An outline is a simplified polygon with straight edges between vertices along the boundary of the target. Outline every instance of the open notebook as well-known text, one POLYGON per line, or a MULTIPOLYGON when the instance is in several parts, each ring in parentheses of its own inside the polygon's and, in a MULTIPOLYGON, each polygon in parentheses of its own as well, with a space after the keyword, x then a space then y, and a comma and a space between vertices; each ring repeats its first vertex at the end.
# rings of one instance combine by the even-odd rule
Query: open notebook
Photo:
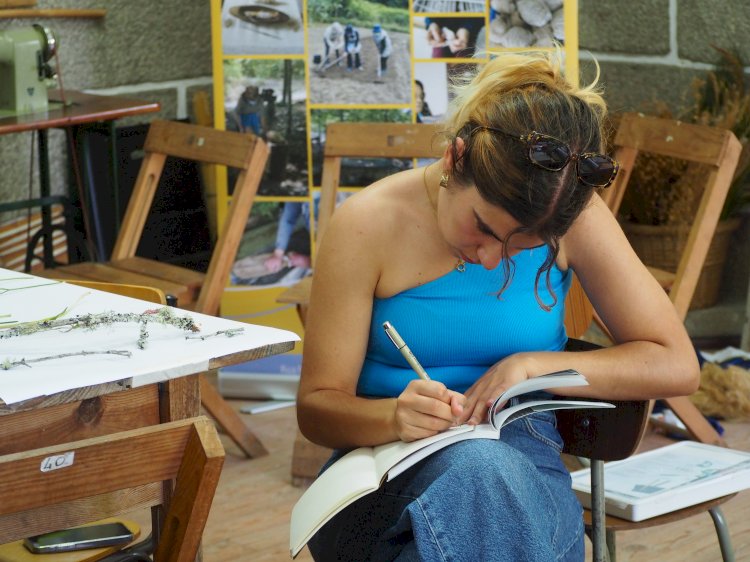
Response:
POLYGON ((505 404, 513 397, 539 390, 589 385, 584 376, 573 370, 564 370, 525 380, 513 386, 495 400, 489 411, 487 423, 474 426, 462 425, 427 438, 411 442, 398 441, 374 447, 361 447, 346 454, 315 480, 293 508, 290 529, 290 550, 292 557, 296 556, 314 534, 337 513, 360 498, 378 489, 383 483, 396 477, 421 460, 435 452, 454 443, 469 439, 500 439, 501 427, 535 412, 560 409, 611 408, 615 406, 605 402, 554 399, 525 402, 509 407, 505 404))

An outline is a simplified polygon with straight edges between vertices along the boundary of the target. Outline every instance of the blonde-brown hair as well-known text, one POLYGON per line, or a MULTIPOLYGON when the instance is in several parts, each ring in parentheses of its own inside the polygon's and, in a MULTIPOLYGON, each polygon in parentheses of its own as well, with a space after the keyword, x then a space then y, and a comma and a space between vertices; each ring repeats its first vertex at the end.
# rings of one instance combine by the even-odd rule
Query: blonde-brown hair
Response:
MULTIPOLYGON (((533 131, 552 136, 567 143, 573 153, 604 152, 603 120, 606 114, 606 105, 596 85, 599 76, 588 86, 579 88, 567 81, 562 72, 562 55, 559 49, 549 52, 501 54, 483 65, 475 75, 461 78, 454 82, 456 97, 452 100, 446 125, 452 145, 454 166, 451 172, 456 184, 464 186, 474 185, 485 200, 506 210, 522 225, 507 238, 521 231, 541 238, 551 250, 537 274, 536 284, 546 273, 546 283, 553 300, 551 306, 542 302, 537 291, 537 300, 544 309, 549 309, 558 302, 550 284, 550 272, 559 251, 559 241, 591 199, 593 188, 579 181, 573 164, 554 172, 536 167, 530 162, 526 148, 520 137, 533 131), (458 136, 464 140, 464 150, 459 152, 454 141, 458 136), (508 134, 496 134, 491 128, 500 130, 508 134)), ((513 262, 507 254, 508 242, 506 238, 503 263, 507 277, 500 293, 507 287, 513 276, 513 262)))

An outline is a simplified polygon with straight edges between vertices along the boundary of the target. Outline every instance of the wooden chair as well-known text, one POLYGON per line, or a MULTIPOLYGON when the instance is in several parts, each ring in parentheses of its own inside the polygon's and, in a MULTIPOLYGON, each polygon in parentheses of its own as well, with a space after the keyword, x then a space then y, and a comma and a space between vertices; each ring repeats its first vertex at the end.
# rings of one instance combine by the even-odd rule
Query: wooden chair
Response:
MULTIPOLYGON (((441 157, 446 144, 441 136, 443 128, 438 124, 370 123, 334 123, 327 126, 322 171, 320 195, 315 233, 315 241, 321 241, 335 208, 337 195, 340 184, 342 159, 347 157, 368 158, 394 158, 409 159, 413 158, 434 159, 441 157)), ((307 302, 288 300, 293 303, 305 307, 307 302)), ((282 302, 285 293, 278 299, 282 302)))
MULTIPOLYGON (((639 153, 643 152, 657 154, 707 166, 709 170, 701 198, 691 225, 686 244, 675 272, 668 272, 651 267, 650 271, 667 291, 681 319, 685 319, 734 174, 742 146, 733 133, 728 130, 629 113, 623 115, 618 127, 615 140, 616 158, 622 166, 615 183, 601 194, 613 213, 617 214, 639 153)), ((723 444, 723 440, 705 418, 686 397, 664 399, 668 405, 681 420, 694 438, 704 443, 723 444)))
POLYGON ((172 498, 160 533, 155 538, 154 562, 192 562, 196 557, 214 493, 218 483, 224 458, 224 451, 213 424, 203 416, 7 455, 0 457, 0 543, 9 542, 28 536, 77 525, 115 515, 120 515, 139 508, 164 504, 166 496, 172 498), (48 466, 72 451, 75 455, 69 465, 57 470, 41 471, 40 467, 48 466), (163 486, 164 482, 173 480, 174 488, 163 486))
MULTIPOLYGON (((677 270, 672 272, 648 268, 668 293, 680 317, 685 318, 738 161, 741 145, 731 131, 634 114, 625 114, 620 121, 615 139, 616 157, 621 165, 621 171, 612 187, 602 193, 603 198, 615 215, 618 211, 639 152, 654 153, 709 166, 706 182, 677 270)), ((622 428, 633 428, 639 425, 640 412, 629 412, 630 406, 626 402, 611 419, 601 421, 602 433, 617 435, 617 440, 578 439, 573 435, 564 435, 571 430, 562 423, 561 430, 569 445, 565 452, 592 459, 592 490, 595 485, 602 490, 603 461, 617 460, 631 455, 629 438, 621 439, 622 428), (623 420, 617 420, 617 415, 623 415, 623 420)), ((732 548, 727 527, 719 506, 731 498, 734 494, 640 522, 633 522, 607 515, 604 524, 594 525, 592 519, 598 509, 587 510, 585 519, 589 530, 593 527, 605 533, 610 559, 615 560, 615 532, 622 530, 635 530, 667 523, 708 511, 714 521, 722 554, 724 560, 733 560, 732 548)), ((724 444, 723 440, 686 396, 663 399, 684 423, 689 433, 699 441, 715 444, 724 444)), ((558 424, 561 418, 570 414, 560 412, 558 416, 558 424)), ((603 511, 603 494, 598 502, 603 511)), ((590 318, 584 313, 583 325, 590 318)), ((605 544, 600 537, 599 544, 605 544)))
MULTIPOLYGON (((706 183, 676 272, 667 272, 653 268, 649 269, 669 295, 680 317, 685 318, 739 158, 741 145, 731 131, 634 114, 625 114, 620 121, 615 140, 616 156, 622 167, 615 184, 601 194, 613 213, 617 214, 639 152, 650 152, 709 166, 706 183)), ((709 512, 715 525, 723 561, 735 560, 726 522, 719 506, 737 494, 732 494, 644 521, 634 522, 611 516, 604 517, 604 501, 603 462, 625 458, 631 455, 640 440, 622 432, 645 427, 649 408, 643 408, 636 402, 623 402, 612 412, 592 412, 583 417, 577 412, 558 412, 558 425, 566 443, 565 453, 591 459, 592 491, 592 510, 585 510, 585 523, 593 537, 595 560, 615 560, 615 532, 623 530, 636 530, 684 519, 698 513, 709 512), (597 439, 597 435, 617 435, 617 439, 597 439)), ((692 436, 703 443, 724 444, 722 439, 686 397, 664 399, 683 422, 692 436)), ((575 344, 578 348, 588 347, 575 344)))
MULTIPOLYGON (((40 271, 40 276, 62 279, 73 279, 155 287, 176 298, 177 306, 210 315, 218 315, 220 301, 234 261, 269 153, 267 145, 255 136, 176 122, 156 120, 152 122, 144 145, 145 155, 110 260, 105 263, 86 262, 40 271), (167 156, 193 160, 203 163, 228 166, 239 170, 232 194, 231 204, 213 251, 207 272, 203 273, 170 264, 135 256, 167 156)), ((265 455, 266 450, 237 414, 202 374, 200 380, 203 405, 249 458, 265 455)))
MULTIPOLYGON (((318 207, 315 234, 316 242, 321 240, 335 208, 340 181, 342 159, 346 157, 375 158, 441 158, 445 145, 440 135, 442 128, 437 124, 355 123, 335 123, 327 126, 321 182, 320 202, 318 207)), ((323 463, 330 455, 330 450, 312 443, 298 431, 295 440, 292 458, 292 481, 294 485, 304 485, 314 479, 323 463)), ((303 326, 309 301, 312 276, 305 278, 279 295, 277 302, 295 304, 303 326)), ((315 256, 313 251, 313 265, 315 256)))
POLYGON ((56 268, 44 275, 48 277, 82 279, 158 287, 166 294, 175 296, 180 307, 212 315, 218 314, 220 302, 263 172, 268 155, 268 148, 262 140, 254 136, 176 122, 157 120, 151 123, 144 147, 145 155, 109 261, 105 263, 82 263, 56 268), (207 164, 217 164, 239 169, 239 173, 233 189, 231 205, 213 251, 208 270, 205 274, 170 264, 140 257, 136 253, 166 159, 170 156, 193 160, 207 164))

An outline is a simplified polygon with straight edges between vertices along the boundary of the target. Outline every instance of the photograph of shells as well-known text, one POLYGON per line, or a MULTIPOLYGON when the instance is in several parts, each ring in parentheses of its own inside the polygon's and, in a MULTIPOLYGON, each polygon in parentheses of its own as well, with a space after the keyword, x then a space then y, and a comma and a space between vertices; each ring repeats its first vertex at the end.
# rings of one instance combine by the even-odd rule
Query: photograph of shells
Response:
POLYGON ((526 48, 530 47, 543 48, 552 47, 554 43, 564 44, 564 0, 490 0, 489 48, 526 48))

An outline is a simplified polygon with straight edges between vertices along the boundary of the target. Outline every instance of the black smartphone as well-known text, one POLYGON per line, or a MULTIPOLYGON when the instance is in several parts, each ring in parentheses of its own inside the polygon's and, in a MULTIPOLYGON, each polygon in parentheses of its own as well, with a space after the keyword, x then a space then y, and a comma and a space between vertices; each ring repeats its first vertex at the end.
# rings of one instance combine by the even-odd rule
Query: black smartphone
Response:
POLYGON ((33 553, 50 553, 99 548, 116 545, 126 544, 133 540, 134 536, 130 529, 121 522, 105 523, 56 531, 27 538, 24 541, 24 546, 33 553))

